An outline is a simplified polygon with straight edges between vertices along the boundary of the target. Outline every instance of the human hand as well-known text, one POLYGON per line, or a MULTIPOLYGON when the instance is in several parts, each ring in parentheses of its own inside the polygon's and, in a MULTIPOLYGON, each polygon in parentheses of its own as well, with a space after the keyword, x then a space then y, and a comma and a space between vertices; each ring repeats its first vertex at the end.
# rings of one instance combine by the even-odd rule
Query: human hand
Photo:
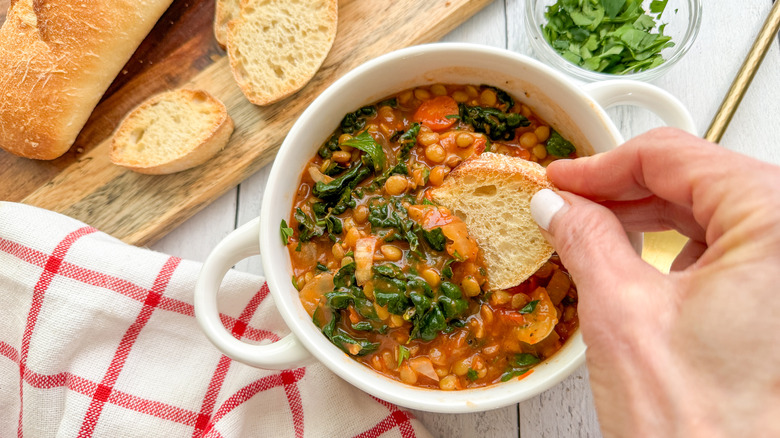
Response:
POLYGON ((549 177, 562 192, 541 191, 532 201, 532 213, 568 269, 578 287, 580 324, 587 349, 587 361, 594 398, 604 436, 780 436, 780 348, 776 348, 780 321, 780 168, 734 153, 680 131, 664 127, 635 138, 615 150, 592 157, 554 162, 547 169, 549 177), (691 239, 666 275, 640 260, 623 231, 655 231, 674 228, 691 239))

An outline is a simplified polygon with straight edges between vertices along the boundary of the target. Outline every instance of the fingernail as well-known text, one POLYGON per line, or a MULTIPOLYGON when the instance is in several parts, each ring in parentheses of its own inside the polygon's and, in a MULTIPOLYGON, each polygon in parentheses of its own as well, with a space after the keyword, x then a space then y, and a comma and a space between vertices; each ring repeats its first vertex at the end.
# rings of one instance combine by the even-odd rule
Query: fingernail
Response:
POLYGON ((546 231, 548 230, 552 219, 564 206, 565 202, 560 196, 550 189, 542 189, 533 196, 530 203, 531 215, 538 225, 546 231))

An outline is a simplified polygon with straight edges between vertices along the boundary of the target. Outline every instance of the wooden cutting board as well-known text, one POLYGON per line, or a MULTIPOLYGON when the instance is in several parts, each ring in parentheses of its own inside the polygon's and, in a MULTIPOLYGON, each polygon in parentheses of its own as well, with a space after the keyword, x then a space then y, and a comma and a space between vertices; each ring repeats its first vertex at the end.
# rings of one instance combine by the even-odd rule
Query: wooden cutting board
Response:
MULTIPOLYGON (((132 244, 143 245, 153 242, 271 161, 293 123, 310 102, 330 84, 356 66, 379 55, 407 46, 436 41, 490 2, 486 0, 340 0, 338 32, 333 47, 318 73, 308 85, 296 94, 274 105, 259 107, 249 103, 234 82, 225 52, 218 47, 212 33, 214 0, 175 0, 107 91, 69 152, 54 161, 36 161, 19 158, 0 150, 0 199, 26 203, 66 214, 132 244), (151 95, 169 89, 183 86, 204 89, 224 101, 235 124, 235 130, 227 147, 205 165, 173 175, 155 176, 137 174, 111 164, 108 158, 111 134, 126 113, 151 95)), ((4 21, 10 0, 0 0, 0 21, 4 21)))

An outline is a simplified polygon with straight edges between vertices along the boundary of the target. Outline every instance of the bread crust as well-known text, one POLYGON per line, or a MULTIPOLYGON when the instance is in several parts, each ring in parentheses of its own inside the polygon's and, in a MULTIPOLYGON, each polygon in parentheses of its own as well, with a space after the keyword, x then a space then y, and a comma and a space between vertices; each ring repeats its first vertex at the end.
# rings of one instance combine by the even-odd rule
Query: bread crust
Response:
POLYGON ((240 0, 216 0, 215 10, 214 29, 215 38, 222 49, 225 49, 227 45, 227 41, 228 23, 237 17, 240 10, 240 0))
POLYGON ((219 100, 210 94, 202 90, 178 89, 153 96, 131 111, 120 124, 113 137, 110 155, 110 160, 115 164, 140 173, 155 175, 168 174, 185 170, 204 163, 221 150, 227 143, 234 129, 234 122, 229 116, 225 105, 219 100), (149 111, 162 101, 170 98, 172 94, 177 94, 179 98, 186 99, 192 101, 198 100, 205 101, 217 114, 217 118, 208 126, 200 127, 198 134, 190 139, 191 145, 187 152, 179 156, 175 156, 163 162, 155 161, 143 156, 139 159, 130 159, 122 152, 131 137, 134 130, 147 127, 140 126, 136 120, 144 113, 149 111))
POLYGON ((514 157, 487 152, 465 161, 448 175, 443 184, 430 192, 433 200, 448 208, 468 225, 469 232, 480 246, 488 275, 488 287, 493 290, 509 288, 522 283, 541 267, 553 253, 553 248, 544 238, 530 214, 530 198, 538 191, 545 188, 554 189, 546 174, 545 168, 534 162, 514 157), (476 194, 485 188, 495 188, 495 192, 483 196, 476 194))
POLYGON ((173 0, 150 0, 142 2, 135 0, 17 0, 11 2, 6 21, 0 31, 0 147, 15 155, 34 159, 49 160, 59 157, 69 149, 94 108, 119 71, 173 0))

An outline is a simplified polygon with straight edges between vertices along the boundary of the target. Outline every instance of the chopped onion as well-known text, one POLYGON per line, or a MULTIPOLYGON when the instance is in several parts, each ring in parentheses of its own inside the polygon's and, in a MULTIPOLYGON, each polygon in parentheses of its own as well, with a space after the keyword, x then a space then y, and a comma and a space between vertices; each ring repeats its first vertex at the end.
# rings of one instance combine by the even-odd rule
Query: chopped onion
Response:
POLYGON ((425 357, 416 357, 409 360, 408 362, 413 371, 419 375, 423 375, 433 380, 438 382, 440 380, 438 375, 436 373, 432 362, 429 358, 425 357))
POLYGON ((320 182, 326 183, 330 183, 333 179, 333 178, 323 173, 315 166, 310 166, 308 170, 310 176, 315 183, 320 182))
POLYGON ((370 237, 359 238, 356 242, 354 258, 356 263, 356 270, 355 274, 358 285, 362 285, 370 280, 371 280, 371 273, 373 262, 374 253, 376 248, 377 240, 376 236, 368 236, 370 237))

